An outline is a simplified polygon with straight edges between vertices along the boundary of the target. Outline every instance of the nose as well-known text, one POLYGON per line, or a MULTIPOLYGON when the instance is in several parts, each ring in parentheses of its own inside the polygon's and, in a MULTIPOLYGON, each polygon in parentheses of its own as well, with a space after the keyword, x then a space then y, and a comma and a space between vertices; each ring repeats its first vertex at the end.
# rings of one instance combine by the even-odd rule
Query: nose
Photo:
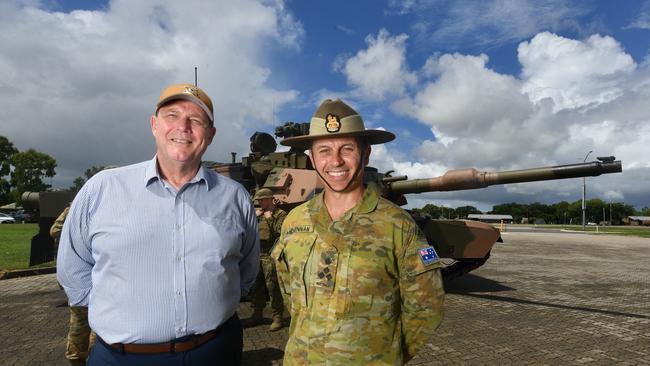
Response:
POLYGON ((190 118, 186 117, 182 117, 184 118, 179 118, 176 128, 179 130, 183 131, 187 131, 189 130, 191 125, 191 121, 190 118))
POLYGON ((340 166, 344 164, 344 160, 342 158, 341 153, 337 151, 333 154, 332 163, 336 166, 340 166))

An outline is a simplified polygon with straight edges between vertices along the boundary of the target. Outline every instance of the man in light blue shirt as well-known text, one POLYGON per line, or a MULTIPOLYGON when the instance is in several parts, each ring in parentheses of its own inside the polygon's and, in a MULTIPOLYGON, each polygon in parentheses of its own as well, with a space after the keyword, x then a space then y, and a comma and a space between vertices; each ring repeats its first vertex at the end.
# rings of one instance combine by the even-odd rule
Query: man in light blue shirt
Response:
POLYGON ((89 325, 98 334, 98 342, 90 354, 88 365, 172 365, 184 359, 193 365, 213 364, 216 360, 225 365, 241 363, 242 329, 236 314, 241 294, 246 293, 255 281, 259 263, 259 244, 256 215, 248 193, 241 185, 202 166, 200 159, 215 135, 212 102, 204 91, 190 84, 178 84, 163 90, 150 124, 157 148, 155 157, 150 161, 100 172, 86 183, 73 202, 60 239, 56 276, 67 293, 71 306, 89 306, 89 325))

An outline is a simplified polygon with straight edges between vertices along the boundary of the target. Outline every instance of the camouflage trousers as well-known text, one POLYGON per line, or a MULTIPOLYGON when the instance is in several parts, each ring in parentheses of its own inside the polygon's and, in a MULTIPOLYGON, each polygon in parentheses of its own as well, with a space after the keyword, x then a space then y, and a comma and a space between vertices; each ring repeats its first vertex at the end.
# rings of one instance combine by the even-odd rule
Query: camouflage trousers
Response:
POLYGON ((277 275, 273 259, 267 254, 261 254, 260 259, 260 269, 255 283, 251 291, 252 303, 253 308, 261 310, 266 306, 266 300, 267 292, 271 302, 272 315, 282 316, 283 310, 283 302, 282 297, 278 283, 277 275))
POLYGON ((90 350, 96 341, 96 335, 90 328, 88 322, 88 308, 79 306, 80 307, 72 306, 70 308, 70 316, 69 329, 67 338, 66 357, 72 364, 83 364, 87 358, 90 350))

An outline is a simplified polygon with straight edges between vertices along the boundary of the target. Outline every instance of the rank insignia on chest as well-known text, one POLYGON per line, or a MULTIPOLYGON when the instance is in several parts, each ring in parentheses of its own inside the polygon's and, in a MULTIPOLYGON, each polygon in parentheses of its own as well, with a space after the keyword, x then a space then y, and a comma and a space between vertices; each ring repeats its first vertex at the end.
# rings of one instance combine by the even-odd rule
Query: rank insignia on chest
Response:
POLYGON ((433 263, 437 260, 439 259, 439 258, 435 250, 432 246, 427 247, 419 249, 419 255, 424 265, 429 265, 433 263))

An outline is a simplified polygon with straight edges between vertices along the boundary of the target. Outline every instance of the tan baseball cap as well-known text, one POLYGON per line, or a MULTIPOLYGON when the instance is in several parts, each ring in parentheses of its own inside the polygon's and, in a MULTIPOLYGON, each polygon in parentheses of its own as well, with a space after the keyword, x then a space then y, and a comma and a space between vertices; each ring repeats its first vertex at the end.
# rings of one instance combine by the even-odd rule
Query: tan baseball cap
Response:
POLYGON ((161 107, 161 106, 170 101, 178 99, 183 99, 191 101, 201 107, 207 114, 211 122, 214 122, 213 117, 213 105, 209 96, 200 88, 192 84, 175 84, 165 88, 160 95, 157 105, 156 113, 161 107))
POLYGON ((321 103, 315 112, 310 122, 309 135, 291 137, 284 139, 279 143, 283 145, 305 149, 309 149, 313 141, 318 139, 338 137, 359 136, 364 137, 369 144, 380 144, 391 141, 395 138, 394 134, 385 130, 366 129, 363 121, 360 115, 353 109, 340 99, 333 100, 327 99, 321 103))

